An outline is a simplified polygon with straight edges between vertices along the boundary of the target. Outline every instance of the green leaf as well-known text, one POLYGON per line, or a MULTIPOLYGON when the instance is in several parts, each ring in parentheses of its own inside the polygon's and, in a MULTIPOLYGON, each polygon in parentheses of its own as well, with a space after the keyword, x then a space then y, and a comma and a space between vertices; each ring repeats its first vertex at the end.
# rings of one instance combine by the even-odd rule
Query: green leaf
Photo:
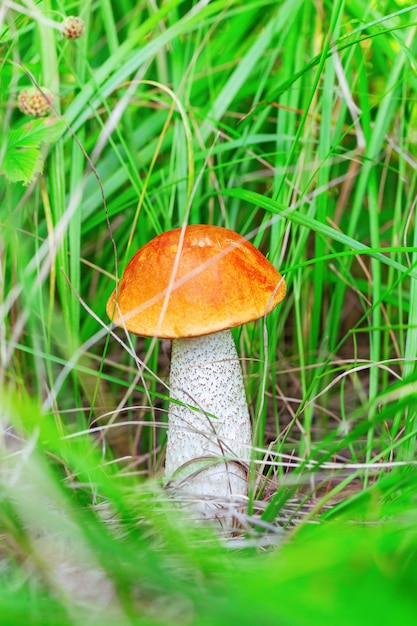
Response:
POLYGON ((65 123, 54 117, 48 117, 31 121, 11 130, 5 138, 5 145, 3 149, 3 158, 0 164, 0 174, 3 174, 12 183, 21 181, 25 184, 29 184, 33 179, 35 175, 41 173, 43 169, 45 154, 41 149, 43 144, 49 144, 57 141, 65 129, 65 123))

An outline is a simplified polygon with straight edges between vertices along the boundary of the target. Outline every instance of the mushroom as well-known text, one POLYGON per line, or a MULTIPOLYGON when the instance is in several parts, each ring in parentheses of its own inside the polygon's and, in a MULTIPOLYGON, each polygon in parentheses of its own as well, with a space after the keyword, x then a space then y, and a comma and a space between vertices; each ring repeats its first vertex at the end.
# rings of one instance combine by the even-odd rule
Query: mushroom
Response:
POLYGON ((185 498, 192 498, 199 517, 215 517, 226 520, 225 510, 247 495, 247 468, 251 452, 251 425, 240 364, 230 328, 264 317, 285 297, 286 287, 283 277, 258 249, 242 236, 228 229, 206 225, 191 225, 163 233, 150 241, 135 254, 128 264, 119 283, 107 303, 107 313, 114 323, 137 335, 171 339, 172 345, 169 384, 170 396, 165 471, 166 480, 185 498))

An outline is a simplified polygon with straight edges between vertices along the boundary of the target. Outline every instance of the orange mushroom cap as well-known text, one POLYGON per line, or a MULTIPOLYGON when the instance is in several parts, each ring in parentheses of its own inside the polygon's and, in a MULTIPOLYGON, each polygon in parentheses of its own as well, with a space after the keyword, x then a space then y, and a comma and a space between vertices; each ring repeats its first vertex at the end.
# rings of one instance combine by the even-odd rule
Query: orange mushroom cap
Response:
POLYGON ((183 239, 181 227, 167 232, 154 238, 138 251, 129 262, 117 287, 109 299, 105 310, 114 323, 138 335, 173 339, 177 338, 196 337, 228 329, 262 317, 273 309, 286 295, 286 283, 282 276, 257 248, 239 234, 221 227, 205 225, 190 225, 185 228, 183 239))

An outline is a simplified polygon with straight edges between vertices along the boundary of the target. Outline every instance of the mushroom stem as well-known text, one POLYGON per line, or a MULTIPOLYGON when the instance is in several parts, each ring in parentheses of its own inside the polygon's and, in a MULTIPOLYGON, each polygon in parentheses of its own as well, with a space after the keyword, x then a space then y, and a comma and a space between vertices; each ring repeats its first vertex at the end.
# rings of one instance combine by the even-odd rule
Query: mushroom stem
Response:
POLYGON ((224 331, 199 337, 173 340, 170 376, 170 392, 172 400, 169 407, 168 438, 165 473, 170 483, 180 488, 181 495, 198 501, 194 506, 203 517, 223 517, 219 510, 233 506, 233 502, 241 504, 241 500, 247 493, 247 470, 245 466, 250 459, 251 427, 241 368, 231 331, 224 331))

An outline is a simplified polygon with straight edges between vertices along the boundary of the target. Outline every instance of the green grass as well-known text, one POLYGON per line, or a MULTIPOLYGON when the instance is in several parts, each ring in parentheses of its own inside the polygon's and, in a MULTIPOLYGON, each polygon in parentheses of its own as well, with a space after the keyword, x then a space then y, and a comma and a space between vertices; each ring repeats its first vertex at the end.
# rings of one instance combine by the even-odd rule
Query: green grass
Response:
POLYGON ((0 25, 0 260, 0 384, 2 439, 0 470, 0 624, 58 624, 285 624, 384 623, 389 615, 403 623, 414 623, 416 532, 415 456, 417 429, 416 396, 417 321, 416 130, 417 5, 403 0, 312 2, 297 0, 121 2, 40 2, 9 7, 5 0, 0 25), (194 527, 172 504, 162 487, 166 426, 168 357, 166 345, 110 332, 104 305, 133 252, 153 237, 184 222, 221 224, 249 237, 286 276, 287 299, 265 319, 235 330, 254 427, 251 501, 242 517, 243 529, 226 543, 208 528, 194 527), (16 108, 17 94, 33 83, 53 92, 54 109, 50 117, 32 120, 16 108), (63 15, 80 15, 86 23, 86 35, 72 42, 63 38, 59 30, 63 15))

